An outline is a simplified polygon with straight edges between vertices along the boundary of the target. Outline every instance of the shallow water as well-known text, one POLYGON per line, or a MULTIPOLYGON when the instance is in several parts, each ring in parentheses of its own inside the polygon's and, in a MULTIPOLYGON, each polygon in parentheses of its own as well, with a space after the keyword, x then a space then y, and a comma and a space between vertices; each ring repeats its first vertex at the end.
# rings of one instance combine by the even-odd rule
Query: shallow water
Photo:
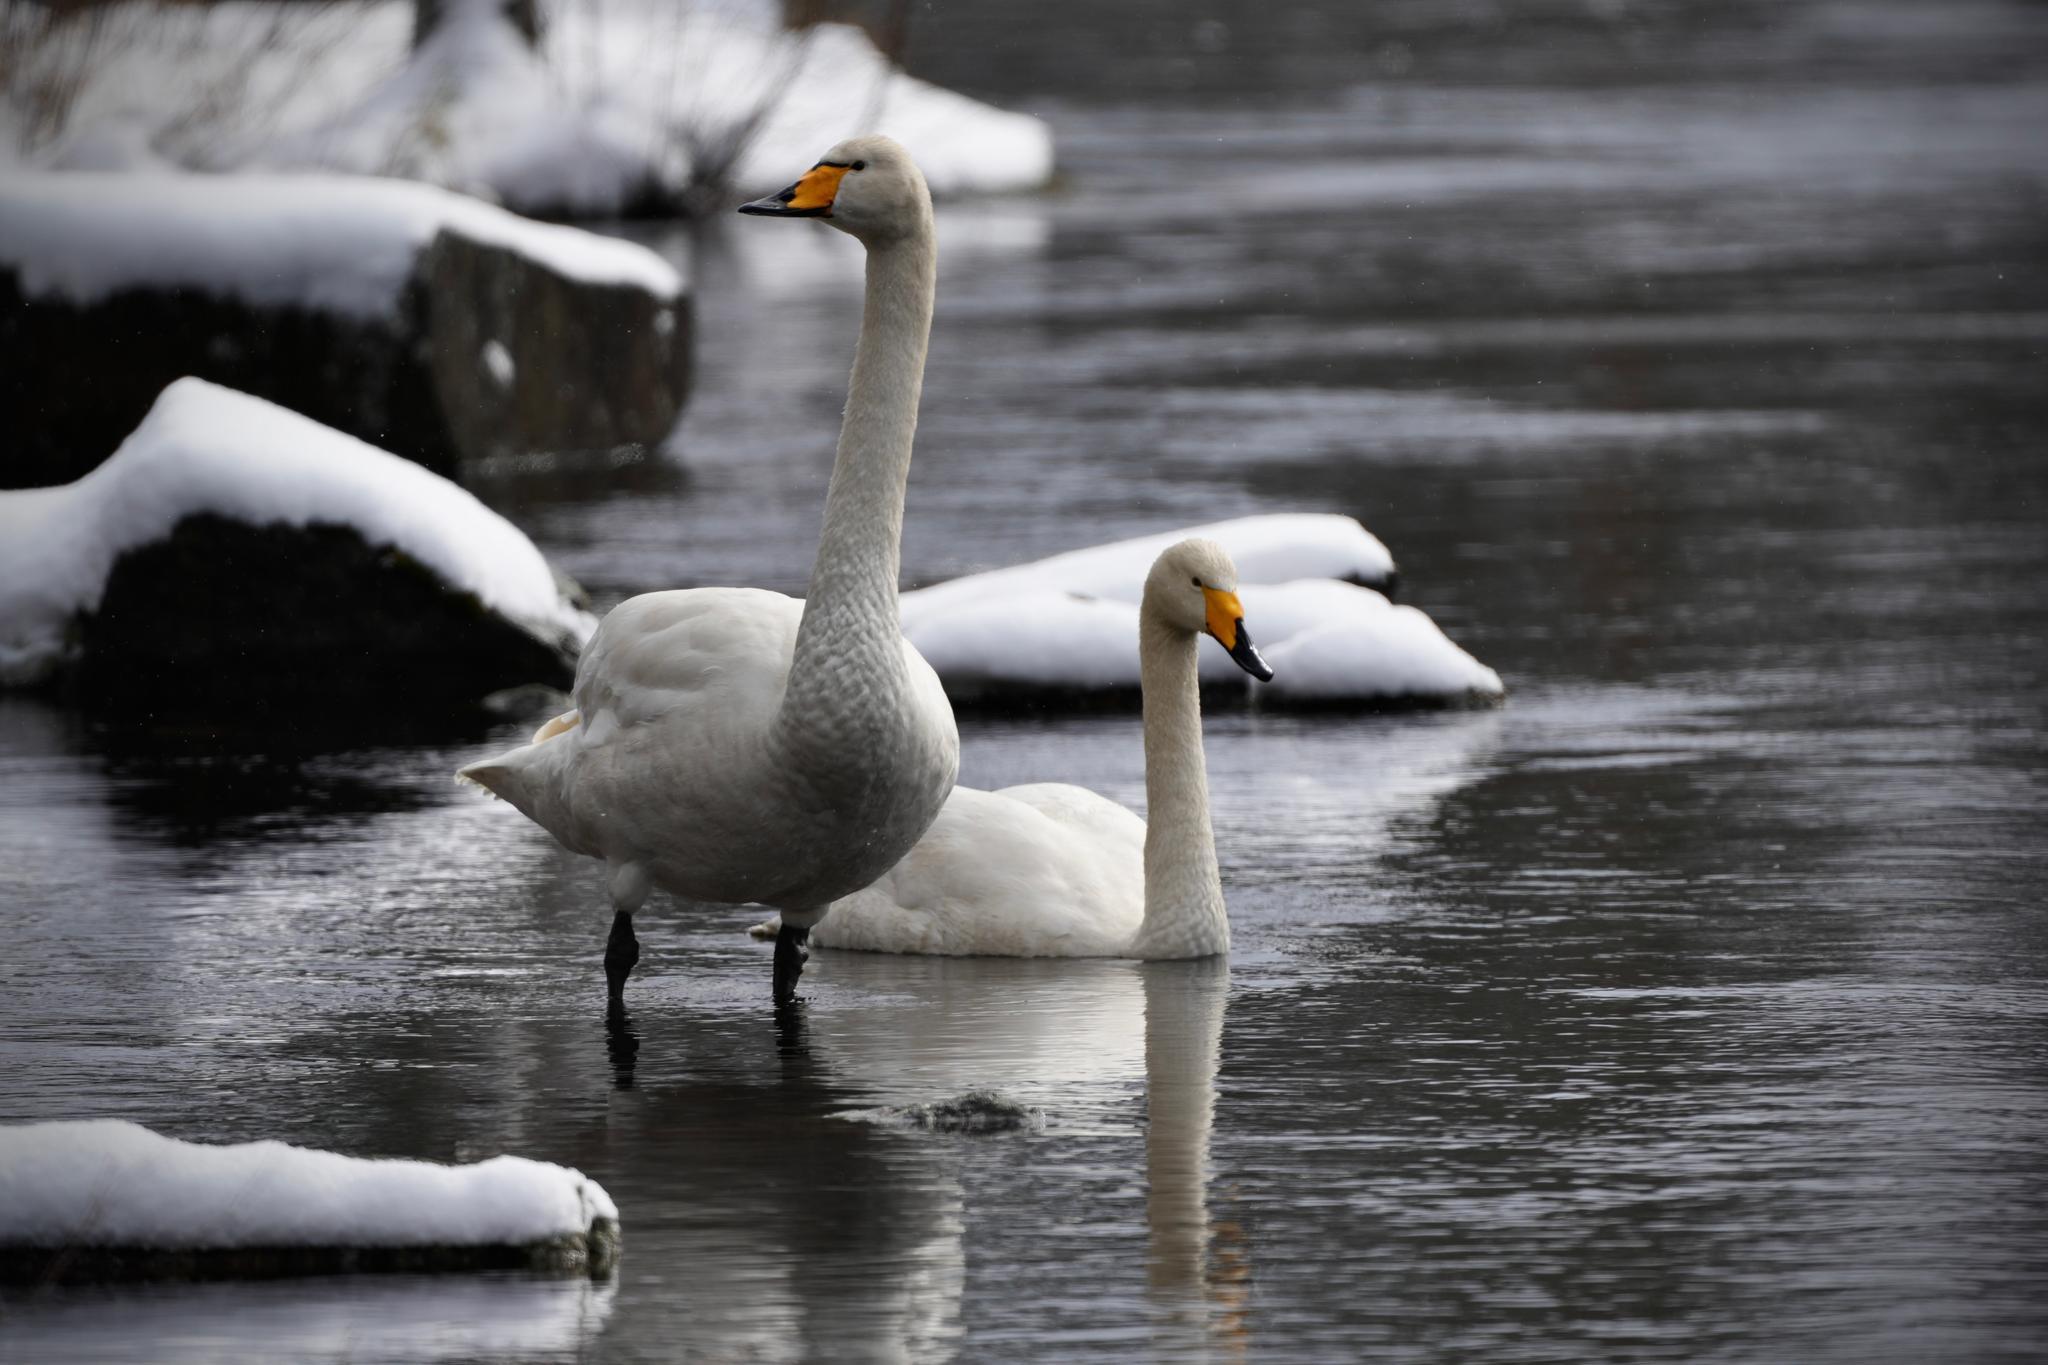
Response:
MULTIPOLYGON (((116 1115, 213 1141, 269 1136, 362 1152, 467 1160, 507 1150, 581 1166, 625 1210, 627 1255, 615 1284, 379 1280, 15 1298, 0 1318, 0 1357, 28 1360, 1068 1359, 1889 1361, 2026 1359, 2048 1346, 2048 921, 2043 921, 2048 303, 2046 97, 2027 7, 1987 5, 1942 41, 1849 50, 1809 84, 1773 64, 1647 63, 1634 83, 1528 66, 1518 86, 1353 88, 1337 56, 1380 39, 1297 27, 1289 5, 1239 66, 1208 61, 1205 36, 1139 27, 1119 62, 1133 92, 1188 88, 1203 99, 1121 105, 1014 37, 1060 129, 1067 179, 1048 199, 946 208, 942 300, 905 544, 913 584, 1129 533, 1264 509, 1350 510, 1392 545, 1414 600, 1515 689, 1501 713, 1393 719, 1214 714, 1208 756, 1237 950, 1219 964, 943 962, 818 953, 799 1017, 776 1019, 747 913, 649 910, 628 1038, 602 1026, 600 878, 446 774, 519 730, 304 753, 286 737, 225 758, 148 750, 28 701, 0 701, 0 1121, 116 1115), (886 1110, 991 1087, 1043 1116, 1017 1133, 951 1136, 891 1122, 886 1110)), ((694 262, 705 354, 672 467, 581 477, 508 474, 491 493, 606 602, 644 587, 727 581, 802 588, 858 303, 856 260, 821 228, 741 222, 656 238, 694 262)), ((1137 729, 1119 716, 969 722, 963 776, 977 786, 1060 777, 1143 802, 1137 729)))

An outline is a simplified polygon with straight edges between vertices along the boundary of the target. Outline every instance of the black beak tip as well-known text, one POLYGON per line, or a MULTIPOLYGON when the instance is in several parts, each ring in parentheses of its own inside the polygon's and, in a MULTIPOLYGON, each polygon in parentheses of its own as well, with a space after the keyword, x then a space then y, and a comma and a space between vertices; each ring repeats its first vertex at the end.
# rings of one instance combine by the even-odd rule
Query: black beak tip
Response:
POLYGON ((1253 645, 1240 620, 1235 624, 1236 644, 1228 651, 1233 661, 1247 673, 1260 682, 1270 681, 1275 674, 1253 645))
POLYGON ((738 207, 738 212, 745 215, 784 217, 830 217, 829 205, 809 208, 791 208, 790 204, 799 194, 799 185, 792 185, 779 193, 744 203, 738 207))

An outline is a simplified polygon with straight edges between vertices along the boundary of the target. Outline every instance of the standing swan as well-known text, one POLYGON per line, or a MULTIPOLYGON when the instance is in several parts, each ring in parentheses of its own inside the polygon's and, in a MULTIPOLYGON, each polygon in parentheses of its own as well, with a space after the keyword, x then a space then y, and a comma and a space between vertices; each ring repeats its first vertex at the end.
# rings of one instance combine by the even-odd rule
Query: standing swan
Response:
POLYGON ((654 886, 701 901, 766 904, 781 912, 774 961, 774 999, 793 1000, 808 931, 832 902, 867 885, 897 862, 933 822, 958 774, 958 740, 950 705, 934 672, 901 636, 897 602, 901 521, 932 312, 936 261, 931 204, 923 176, 898 143, 874 135, 843 141, 787 191, 743 206, 742 213, 823 218, 867 247, 865 309, 808 598, 744 588, 704 588, 637 595, 609 613, 580 661, 571 711, 546 723, 527 745, 460 771, 517 807, 573 851, 605 860, 614 919, 604 962, 613 1007, 639 954, 631 918, 654 886))
MULTIPOLYGON (((1273 676, 1244 631, 1235 567, 1223 549, 1211 541, 1190 538, 1163 551, 1148 574, 1140 610, 1140 662, 1149 825, 1126 808, 1082 787, 1037 783, 990 792, 956 787, 927 835, 881 880, 835 904, 815 932, 817 946, 883 952, 948 955, 1197 958, 1228 952, 1229 930, 1210 822, 1202 742, 1196 649, 1200 632, 1213 635, 1245 671, 1264 682, 1273 676)), ((753 932, 765 936, 781 928, 772 920, 753 932)))

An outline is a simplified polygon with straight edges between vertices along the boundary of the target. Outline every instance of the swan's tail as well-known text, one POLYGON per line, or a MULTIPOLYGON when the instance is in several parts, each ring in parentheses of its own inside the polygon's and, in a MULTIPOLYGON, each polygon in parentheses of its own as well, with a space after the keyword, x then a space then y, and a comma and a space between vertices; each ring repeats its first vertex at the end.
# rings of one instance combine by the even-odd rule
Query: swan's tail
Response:
POLYGON ((555 717, 540 727, 528 744, 495 757, 467 765, 457 771, 456 781, 480 787, 509 802, 532 818, 540 790, 541 770, 551 766, 541 753, 542 746, 574 730, 580 719, 578 711, 572 710, 555 717))

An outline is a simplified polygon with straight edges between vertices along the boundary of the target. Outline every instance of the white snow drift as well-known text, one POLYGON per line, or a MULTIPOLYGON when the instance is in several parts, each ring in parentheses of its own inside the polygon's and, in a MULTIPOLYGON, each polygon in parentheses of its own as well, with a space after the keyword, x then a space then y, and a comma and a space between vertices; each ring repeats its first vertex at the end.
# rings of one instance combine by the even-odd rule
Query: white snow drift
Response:
POLYGON ((1349 579, 1386 584, 1395 569, 1385 546, 1349 517, 1326 514, 1272 514, 1188 528, 1055 556, 1039 562, 973 575, 903 595, 903 630, 956 694, 1134 689, 1138 686, 1137 605, 1151 561, 1164 546, 1191 535, 1221 542, 1239 567, 1247 630, 1276 672, 1272 683, 1252 684, 1221 650, 1205 648, 1199 653, 1204 684, 1254 686, 1259 697, 1278 701, 1486 703, 1505 694, 1500 677, 1443 635, 1426 614, 1349 579))
POLYGON ((459 194, 405 181, 341 175, 222 176, 76 173, 15 175, 0 179, 0 267, 13 267, 25 296, 91 304, 127 287, 190 288, 257 305, 293 305, 363 317, 388 316, 397 306, 420 253, 443 230, 523 255, 554 273, 584 284, 634 286, 664 301, 680 296, 684 280, 668 262, 642 246, 569 227, 534 222, 459 194))
POLYGON ((0 493, 0 683, 32 682, 63 660, 66 624, 75 613, 96 608, 113 565, 123 553, 162 538, 187 514, 213 513, 254 524, 336 524, 354 527, 371 545, 392 544, 440 575, 448 584, 545 639, 587 640, 596 622, 565 599, 550 566, 526 535, 463 489, 414 464, 265 401, 194 379, 183 379, 167 388, 139 427, 104 464, 70 485, 0 493))
POLYGON ((23 147, 33 121, 0 105, 0 154, 69 169, 316 167, 426 180, 521 207, 588 215, 615 214, 649 192, 668 199, 721 170, 760 193, 786 183, 826 147, 855 131, 889 132, 910 147, 937 193, 1037 188, 1051 176, 1051 135, 1043 121, 993 108, 896 72, 861 30, 839 24, 788 31, 775 0, 614 0, 548 3, 540 49, 530 49, 499 14, 498 0, 446 0, 441 27, 414 53, 412 0, 307 6, 268 0, 226 0, 200 7, 136 2, 94 8, 91 18, 16 56, 23 90, 77 85, 66 134, 50 146, 23 147))
POLYGON ((598 1220, 617 1221, 618 1209, 602 1188, 576 1170, 507 1155, 467 1166, 357 1158, 269 1141, 217 1147, 178 1141, 125 1121, 97 1120, 0 1127, 0 1244, 36 1247, 96 1246, 171 1250, 288 1247, 518 1246, 589 1233, 598 1220))

